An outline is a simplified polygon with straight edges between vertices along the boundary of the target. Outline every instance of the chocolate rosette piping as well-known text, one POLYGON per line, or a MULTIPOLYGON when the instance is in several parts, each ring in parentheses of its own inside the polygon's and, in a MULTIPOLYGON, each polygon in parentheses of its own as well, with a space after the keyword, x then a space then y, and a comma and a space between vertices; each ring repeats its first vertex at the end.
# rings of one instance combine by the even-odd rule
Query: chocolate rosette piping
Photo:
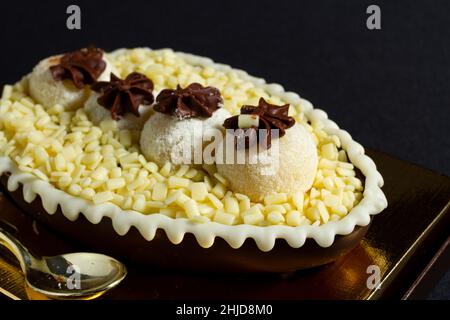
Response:
POLYGON ((100 105, 110 110, 113 119, 117 120, 126 113, 132 113, 138 117, 140 116, 139 109, 139 105, 149 105, 153 103, 154 99, 152 92, 154 87, 153 82, 143 74, 136 72, 132 72, 123 80, 111 73, 110 77, 110 81, 105 81, 97 82, 91 87, 94 92, 101 93, 97 101, 100 105))
POLYGON ((95 82, 100 76, 106 68, 106 63, 103 59, 103 51, 100 49, 92 47, 88 48, 85 48, 65 54, 61 57, 59 64, 49 67, 53 78, 57 81, 61 81, 65 79, 70 79, 78 89, 82 89, 85 85, 89 85, 95 82))
POLYGON ((182 88, 178 85, 176 89, 168 89, 162 90, 156 99, 156 103, 154 107, 155 111, 175 116, 181 119, 196 117, 201 117, 206 118, 211 117, 216 110, 220 108, 220 104, 223 102, 219 89, 212 87, 205 87, 198 83, 193 83, 185 88, 182 88))
POLYGON ((289 104, 279 106, 268 103, 264 98, 260 98, 258 106, 244 105, 240 111, 240 115, 246 114, 251 115, 256 115, 259 117, 258 126, 253 126, 249 128, 239 128, 239 114, 226 119, 223 125, 226 129, 231 129, 235 130, 236 142, 240 139, 245 139, 245 148, 248 148, 257 143, 267 148, 267 149, 271 147, 272 133, 273 128, 278 130, 278 137, 281 137, 285 135, 287 129, 293 126, 295 122, 294 118, 288 116, 289 104), (259 133, 261 129, 265 129, 262 139, 259 133))

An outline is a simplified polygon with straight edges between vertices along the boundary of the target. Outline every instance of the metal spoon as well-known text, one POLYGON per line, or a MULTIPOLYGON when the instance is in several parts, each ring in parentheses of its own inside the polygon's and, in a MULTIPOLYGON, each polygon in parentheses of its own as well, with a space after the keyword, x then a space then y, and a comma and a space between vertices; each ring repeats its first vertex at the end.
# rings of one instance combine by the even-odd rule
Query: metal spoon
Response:
POLYGON ((102 254, 79 252, 81 253, 72 253, 49 257, 40 257, 33 255, 13 236, 0 226, 0 245, 4 246, 10 250, 16 257, 20 263, 21 268, 25 276, 26 282, 31 289, 52 299, 70 299, 74 298, 79 299, 90 297, 96 297, 118 285, 125 277, 127 273, 125 266, 120 262, 108 256, 102 254))

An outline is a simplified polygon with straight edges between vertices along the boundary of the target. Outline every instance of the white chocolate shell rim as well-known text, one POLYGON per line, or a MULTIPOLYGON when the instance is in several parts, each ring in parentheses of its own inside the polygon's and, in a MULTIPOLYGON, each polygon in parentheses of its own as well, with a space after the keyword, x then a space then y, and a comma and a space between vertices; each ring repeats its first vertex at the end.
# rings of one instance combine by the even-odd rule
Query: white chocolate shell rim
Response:
MULTIPOLYGON (((175 52, 189 63, 195 65, 210 66, 216 69, 237 71, 241 77, 266 90, 271 94, 279 97, 291 104, 300 104, 307 119, 311 121, 322 122, 324 130, 330 134, 337 135, 341 141, 342 148, 346 150, 349 159, 361 172, 365 177, 363 197, 359 203, 343 218, 337 221, 330 221, 320 226, 302 225, 297 227, 285 226, 255 226, 245 224, 230 226, 214 222, 196 223, 183 218, 171 218, 159 213, 145 215, 133 210, 123 210, 113 203, 108 203, 96 205, 82 198, 73 196, 61 190, 31 174, 19 170, 16 164, 7 156, 0 157, 0 175, 9 172, 7 187, 10 192, 16 191, 22 184, 24 200, 29 203, 33 201, 38 194, 41 199, 43 208, 50 215, 54 214, 59 206, 64 216, 71 221, 77 220, 80 214, 84 215, 90 223, 97 224, 105 217, 110 217, 114 230, 121 236, 125 235, 133 225, 147 241, 151 241, 155 236, 157 229, 164 230, 169 240, 174 244, 179 244, 187 233, 193 234, 201 247, 208 248, 213 245, 216 237, 222 238, 233 248, 237 249, 241 247, 247 238, 253 238, 260 250, 266 252, 273 249, 277 238, 283 239, 293 248, 301 248, 309 237, 322 247, 328 247, 332 245, 336 235, 348 235, 358 226, 367 226, 370 222, 371 216, 379 213, 387 207, 387 200, 381 189, 383 185, 383 179, 372 159, 366 155, 362 146, 353 140, 349 133, 339 128, 334 121, 328 119, 327 114, 322 110, 313 108, 310 102, 301 98, 298 94, 291 92, 285 92, 282 86, 278 84, 266 84, 264 79, 249 76, 245 71, 237 70, 222 64, 214 63, 211 59, 180 52, 175 52)), ((120 49, 108 54, 112 56, 122 53, 124 49, 120 49)))

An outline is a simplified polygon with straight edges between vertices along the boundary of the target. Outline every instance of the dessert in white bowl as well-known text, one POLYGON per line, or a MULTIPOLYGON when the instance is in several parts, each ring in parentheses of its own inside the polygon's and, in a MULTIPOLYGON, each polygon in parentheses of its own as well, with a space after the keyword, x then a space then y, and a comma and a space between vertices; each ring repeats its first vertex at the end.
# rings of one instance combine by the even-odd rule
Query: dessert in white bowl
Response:
MULTIPOLYGON (((177 110, 150 113, 141 132, 142 123, 131 129, 127 124, 141 119, 141 107, 152 109, 156 106, 148 94, 150 87, 147 82, 145 95, 141 90, 130 90, 130 85, 120 90, 129 97, 113 107, 115 101, 104 99, 106 107, 99 102, 114 78, 96 79, 88 86, 89 106, 77 103, 68 108, 62 106, 66 100, 55 92, 47 101, 41 102, 31 95, 30 79, 26 78, 12 86, 5 86, 0 104, 0 172, 8 174, 8 189, 12 192, 22 185, 24 201, 31 202, 38 196, 50 220, 55 212, 72 221, 80 221, 82 216, 92 225, 110 218, 115 234, 124 235, 134 226, 142 237, 142 243, 183 244, 186 233, 194 235, 198 252, 204 248, 215 248, 216 238, 221 238, 228 244, 227 255, 239 254, 239 248, 253 256, 261 267, 266 259, 257 252, 277 252, 276 239, 282 239, 294 251, 311 241, 324 248, 333 248, 333 243, 342 237, 350 237, 369 224, 372 216, 382 211, 388 205, 381 189, 383 180, 372 160, 364 152, 364 148, 353 140, 350 135, 328 119, 325 112, 313 108, 311 104, 294 93, 287 92, 279 85, 270 84, 224 65, 214 63, 210 59, 172 51, 139 48, 119 50, 106 54, 119 80, 124 80, 136 71, 154 83, 154 92, 174 93, 195 83, 218 90, 223 101, 208 117, 197 116, 182 120, 175 116, 177 110), (177 143, 158 146, 153 144, 159 134, 168 136, 174 131, 183 134, 183 125, 192 122, 213 128, 225 124, 218 130, 225 130, 227 119, 240 115, 242 106, 259 106, 261 98, 275 108, 288 106, 285 116, 296 120, 294 125, 290 119, 284 134, 276 138, 284 162, 275 180, 261 180, 251 167, 212 165, 202 168, 193 164, 176 164, 165 158, 168 150, 176 148, 177 143), (248 252, 247 239, 252 239, 258 248, 248 252), (168 239, 162 240, 158 230, 163 230, 168 239), (140 133, 140 140, 131 134, 132 129, 140 133), (165 135, 161 127, 168 129, 165 135)), ((291 266, 290 269, 321 264, 336 258, 335 252, 331 258, 291 266)), ((259 123, 244 116, 240 126, 259 127, 259 123)), ((205 250, 204 255, 212 259, 226 259, 226 256, 210 255, 205 250)), ((59 86, 61 82, 55 81, 49 85, 59 86)), ((182 246, 172 246, 175 253, 182 246)))

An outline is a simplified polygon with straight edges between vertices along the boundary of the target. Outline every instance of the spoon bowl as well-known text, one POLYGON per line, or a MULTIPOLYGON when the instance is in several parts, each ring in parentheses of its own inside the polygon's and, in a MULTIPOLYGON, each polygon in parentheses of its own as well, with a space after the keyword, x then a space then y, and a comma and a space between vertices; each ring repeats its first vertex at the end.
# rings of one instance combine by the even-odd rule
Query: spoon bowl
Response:
POLYGON ((96 295, 114 287, 123 280, 126 275, 126 270, 124 265, 118 261, 108 256, 102 254, 79 252, 81 253, 72 253, 49 257, 44 257, 36 263, 29 265, 25 273, 27 283, 33 290, 52 298, 73 298, 96 295))
POLYGON ((118 285, 125 277, 127 273, 126 268, 122 263, 111 257, 102 254, 83 252, 75 253, 71 253, 48 257, 38 257, 32 254, 14 237, 0 226, 0 244, 9 249, 16 257, 19 261, 26 280, 26 284, 34 291, 47 297, 53 299, 81 299, 91 297, 97 297, 107 291, 118 285))

